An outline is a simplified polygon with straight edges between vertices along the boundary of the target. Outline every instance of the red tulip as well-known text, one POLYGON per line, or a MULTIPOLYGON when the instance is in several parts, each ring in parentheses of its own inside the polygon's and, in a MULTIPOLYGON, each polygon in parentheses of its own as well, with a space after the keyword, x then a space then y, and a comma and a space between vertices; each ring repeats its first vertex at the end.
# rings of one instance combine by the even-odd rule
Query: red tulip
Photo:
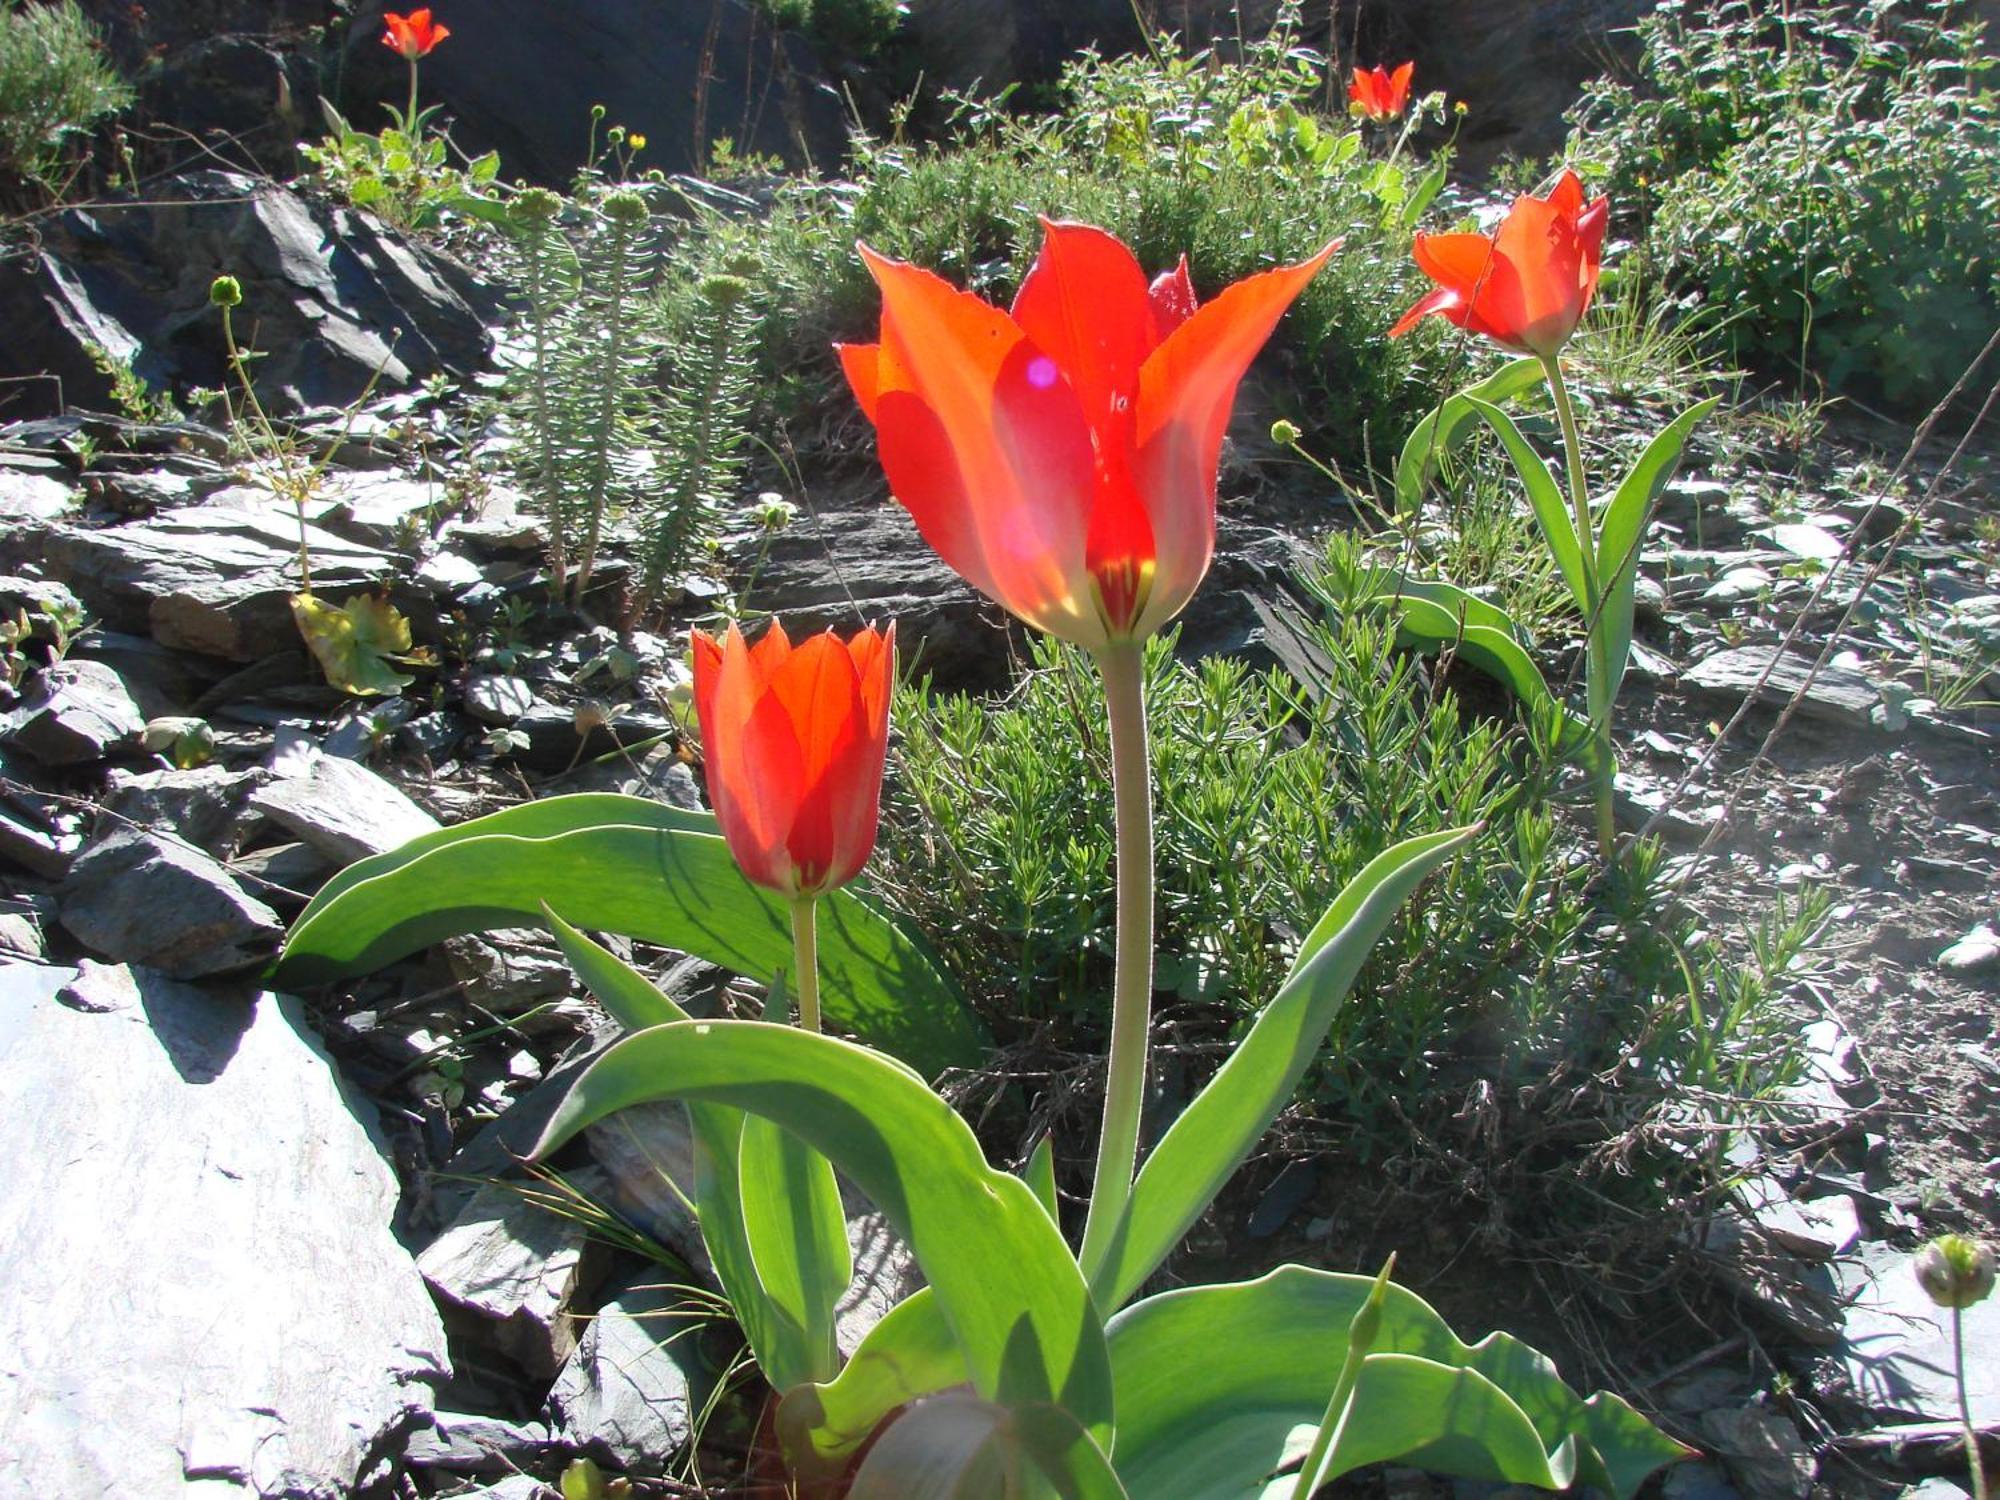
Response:
POLYGON ((1355 68, 1348 94, 1350 110, 1378 123, 1401 117, 1408 108, 1414 61, 1406 61, 1391 72, 1378 65, 1372 69, 1355 68))
POLYGON ((407 16, 391 13, 384 14, 385 31, 382 42, 410 61, 428 54, 439 42, 451 34, 448 28, 433 22, 430 8, 414 10, 407 16))
POLYGON ((1199 307, 1184 264, 1149 283, 1131 252, 1105 230, 1044 220, 1045 243, 1007 313, 917 267, 860 250, 883 295, 880 343, 838 347, 850 385, 875 427, 889 486, 941 557, 975 587, 1035 627, 1089 648, 1148 636, 1179 613, 1204 576, 1214 550, 1216 465, 1237 385, 1284 311, 1338 244, 1302 263, 1252 275, 1199 307))
POLYGON ((720 643, 701 630, 693 633, 694 692, 711 803, 735 860, 751 880, 793 899, 816 896, 850 881, 866 863, 874 847, 886 747, 895 633, 866 628, 845 644, 830 631, 794 646, 776 621, 755 646, 748 645, 734 623, 720 643))
POLYGON ((1592 299, 1599 279, 1601 249, 1608 216, 1608 199, 1602 197, 1585 206, 1581 181, 1567 169, 1547 197, 1520 196, 1493 237, 1469 233, 1415 236, 1414 258, 1437 285, 1389 331, 1394 338, 1426 316, 1437 313, 1471 332, 1481 334, 1514 351, 1551 358, 1571 336, 1592 299))

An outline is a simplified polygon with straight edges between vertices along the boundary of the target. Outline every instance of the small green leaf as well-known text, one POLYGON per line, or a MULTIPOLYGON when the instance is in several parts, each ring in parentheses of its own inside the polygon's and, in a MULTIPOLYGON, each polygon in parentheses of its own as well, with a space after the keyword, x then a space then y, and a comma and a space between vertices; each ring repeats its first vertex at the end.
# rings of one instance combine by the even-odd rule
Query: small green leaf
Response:
POLYGON ((1717 405, 1719 398, 1710 398, 1687 410, 1654 437, 1617 490, 1602 516, 1597 552, 1599 580, 1603 594, 1598 627, 1592 633, 1597 670, 1592 673, 1591 716, 1603 723, 1615 702, 1630 657, 1640 541, 1657 496, 1675 471, 1690 433, 1717 405))
POLYGON ((1095 1305, 1068 1247, 1031 1190, 1018 1179, 987 1164, 971 1131, 946 1102, 907 1071, 877 1053, 831 1037, 753 1021, 690 1022, 648 1028, 615 1044, 578 1077, 533 1151, 539 1159, 594 1121, 636 1104, 678 1098, 751 1110, 786 1128, 819 1151, 877 1206, 910 1245, 959 1344, 975 1390, 1009 1407, 1045 1402, 1065 1407, 1101 1444, 1111 1439, 1109 1362, 1095 1305))
POLYGON ((1376 856, 1342 891, 1308 935, 1289 977, 1209 1083, 1172 1125, 1141 1167, 1123 1218, 1109 1240, 1104 1263, 1085 1267, 1100 1305, 1114 1309, 1130 1298, 1184 1235, 1247 1156, 1296 1089, 1372 946, 1421 880, 1478 832, 1468 827, 1407 839, 1376 856))
POLYGON ((1529 389, 1545 378, 1540 361, 1531 356, 1516 359, 1463 391, 1450 396, 1417 426, 1403 446, 1395 471, 1396 508, 1399 517, 1412 517, 1421 506, 1426 486, 1442 462, 1476 426, 1477 416, 1471 400, 1505 401, 1529 389))
POLYGON ((1021 1174, 1054 1222, 1060 1225, 1060 1212, 1055 1178, 1052 1142, 1051 1136, 1045 1133, 1037 1143, 1024 1167, 1021 1174))
POLYGON ((1580 539, 1569 506, 1555 477, 1507 414, 1487 401, 1472 399, 1472 407, 1490 425, 1505 445, 1525 486, 1534 515, 1578 607, 1587 617, 1592 605, 1593 566, 1584 548, 1586 539, 1580 539))
POLYGON ((415 679, 392 670, 390 658, 411 651, 412 639, 408 620, 385 599, 366 594, 356 596, 342 606, 333 605, 307 592, 292 596, 291 609, 302 636, 333 687, 354 695, 395 695, 415 679))

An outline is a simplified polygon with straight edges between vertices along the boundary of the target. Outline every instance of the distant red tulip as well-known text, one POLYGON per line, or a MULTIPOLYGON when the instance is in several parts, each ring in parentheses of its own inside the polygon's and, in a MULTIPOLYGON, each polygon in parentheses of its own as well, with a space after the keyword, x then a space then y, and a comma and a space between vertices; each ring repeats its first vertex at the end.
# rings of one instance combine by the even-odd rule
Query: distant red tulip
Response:
POLYGON ((1379 65, 1371 69, 1355 68, 1348 94, 1350 110, 1378 123, 1401 117, 1408 108, 1414 62, 1406 61, 1391 72, 1379 65))
POLYGON ((1424 317, 1434 313, 1517 352, 1552 357, 1571 336, 1592 299, 1599 279, 1601 250, 1608 216, 1608 198, 1585 204, 1581 182, 1567 169, 1547 197, 1520 196, 1493 237, 1469 233, 1415 236, 1414 258, 1438 287, 1408 311, 1390 331, 1392 338, 1405 332, 1424 317))
POLYGON ((437 44, 451 34, 448 28, 433 22, 430 8, 417 9, 406 16, 388 12, 383 17, 386 29, 382 39, 384 44, 411 61, 428 54, 437 44))
POLYGON ((876 838, 893 672, 894 632, 866 628, 845 643, 830 631, 794 645, 776 621, 753 647, 732 623, 721 643, 700 630, 693 633, 694 692, 711 803, 737 864, 752 881, 792 898, 816 896, 851 881, 869 859, 876 838))
POLYGON ((1045 243, 1007 313, 919 268, 860 249, 883 294, 880 343, 839 347, 849 383, 874 425, 889 485, 928 542, 964 579, 1031 625, 1088 648, 1148 637, 1179 613, 1206 573, 1214 547, 1216 465, 1237 385, 1282 314, 1338 244, 1302 263, 1252 275, 1199 306, 1184 264, 1149 283, 1131 252, 1111 234, 1088 225, 1044 221, 1045 243))

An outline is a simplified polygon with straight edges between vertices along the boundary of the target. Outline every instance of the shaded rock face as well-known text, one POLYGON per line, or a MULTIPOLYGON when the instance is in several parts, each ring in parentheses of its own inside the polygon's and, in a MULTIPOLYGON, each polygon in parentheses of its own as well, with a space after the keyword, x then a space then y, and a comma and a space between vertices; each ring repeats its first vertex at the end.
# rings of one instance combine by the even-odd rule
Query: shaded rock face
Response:
MULTIPOLYGON (((705 141, 727 134, 741 148, 830 166, 844 150, 843 112, 837 96, 808 48, 788 38, 776 65, 768 27, 755 21, 744 0, 595 0, 587 6, 551 7, 546 0, 483 0, 470 12, 440 12, 456 33, 424 61, 424 95, 444 102, 457 142, 469 151, 498 149, 508 175, 565 185, 583 160, 593 104, 605 106, 605 124, 621 124, 649 139, 641 164, 671 171, 692 168, 698 121, 705 141)), ((379 75, 381 97, 398 97, 405 84, 399 61, 378 44, 379 24, 358 23, 349 61, 368 76, 379 75)))
MULTIPOLYGON (((111 386, 92 359, 92 345, 128 361, 155 388, 227 385, 226 351, 219 314, 207 300, 215 276, 235 275, 245 295, 234 320, 239 340, 264 354, 253 368, 260 399, 278 410, 347 405, 361 395, 379 368, 384 389, 407 386, 439 373, 467 376, 486 362, 497 304, 469 273, 437 254, 406 244, 368 216, 318 206, 270 182, 223 171, 200 171, 154 183, 144 202, 71 209, 42 223, 39 256, 0 267, 0 319, 13 332, 0 353, 0 375, 55 375, 70 406, 108 403, 111 386)), ((18 386, 6 415, 17 417, 56 411, 54 381, 32 380, 18 386)))
POLYGON ((326 1498, 351 1493, 383 1449, 428 1416, 431 1383, 446 1376, 443 1328, 412 1262, 388 1232, 397 1192, 393 1174, 351 1109, 292 998, 214 994, 141 970, 86 964, 79 970, 0 965, 0 1143, 13 1175, 0 1214, 0 1493, 11 1495, 247 1495, 326 1498))

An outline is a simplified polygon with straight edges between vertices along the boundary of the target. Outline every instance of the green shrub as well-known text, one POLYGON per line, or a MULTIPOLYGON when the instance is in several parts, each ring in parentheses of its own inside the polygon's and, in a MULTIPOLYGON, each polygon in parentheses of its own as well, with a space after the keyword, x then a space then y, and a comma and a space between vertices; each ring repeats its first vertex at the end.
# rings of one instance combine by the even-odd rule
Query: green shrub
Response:
MULTIPOLYGON (((1229 1033, 1275 992, 1306 924, 1369 858, 1400 839, 1485 818, 1485 831, 1394 920, 1333 1026, 1315 1082, 1321 1102, 1384 1147, 1476 1078, 1507 1086, 1632 1069, 1632 1079, 1753 1099, 1796 1071, 1789 1021, 1770 1002, 1777 970, 1726 962, 1659 878, 1658 850, 1646 847, 1607 880, 1551 806, 1558 772, 1516 728, 1469 712, 1365 610, 1336 611, 1316 632, 1332 676, 1313 687, 1224 658, 1182 665, 1157 641, 1147 657, 1160 874, 1158 989, 1176 995, 1182 1040, 1229 1033)), ((915 920, 1005 1043, 1046 1022, 1060 1046, 1095 1047, 1109 1010, 1114 923, 1110 892, 1111 790, 1101 696, 1085 656, 1038 640, 1029 671, 1001 703, 911 689, 896 704, 899 745, 886 795, 874 882, 915 920)), ((1334 540, 1324 582, 1337 600, 1354 568, 1353 544, 1334 540)))
POLYGON ((54 188, 70 141, 131 102, 132 92, 101 54, 98 34, 72 0, 48 4, 11 2, 0 16, 0 172, 54 188))
POLYGON ((1806 4, 1780 12, 1743 0, 1669 0, 1640 23, 1641 51, 1634 80, 1598 79, 1572 112, 1571 157, 1598 174, 1621 206, 1643 215, 1647 255, 1672 284, 1708 309, 1739 357, 1768 371, 1815 371, 1825 382, 1909 407, 1935 400, 1977 352, 2000 315, 2000 265, 1991 242, 2000 217, 2000 107, 1987 80, 1993 65, 1958 0, 1878 0, 1856 7, 1806 4))
POLYGON ((1009 299, 1040 243, 1040 216, 1087 219, 1122 237, 1151 272, 1168 268, 1185 251, 1198 292, 1209 297, 1239 277, 1305 256, 1338 234, 1347 246, 1308 287, 1274 339, 1275 357, 1291 365, 1274 398, 1313 436, 1315 449, 1349 465, 1394 448, 1415 417, 1435 403, 1453 373, 1424 363, 1441 356, 1434 342, 1385 340, 1383 332, 1426 285, 1407 255, 1410 226, 1443 181, 1444 156, 1408 152, 1392 163, 1372 154, 1348 120, 1316 112, 1325 87, 1324 64, 1282 26, 1235 63, 1162 45, 1156 55, 1109 61, 1086 55, 1065 70, 1056 114, 1027 120, 962 100, 957 125, 940 145, 857 140, 848 184, 788 182, 755 237, 770 310, 762 363, 793 409, 838 390, 830 342, 873 339, 880 299, 852 248, 857 237, 888 254, 918 262, 996 302, 1009 299))

